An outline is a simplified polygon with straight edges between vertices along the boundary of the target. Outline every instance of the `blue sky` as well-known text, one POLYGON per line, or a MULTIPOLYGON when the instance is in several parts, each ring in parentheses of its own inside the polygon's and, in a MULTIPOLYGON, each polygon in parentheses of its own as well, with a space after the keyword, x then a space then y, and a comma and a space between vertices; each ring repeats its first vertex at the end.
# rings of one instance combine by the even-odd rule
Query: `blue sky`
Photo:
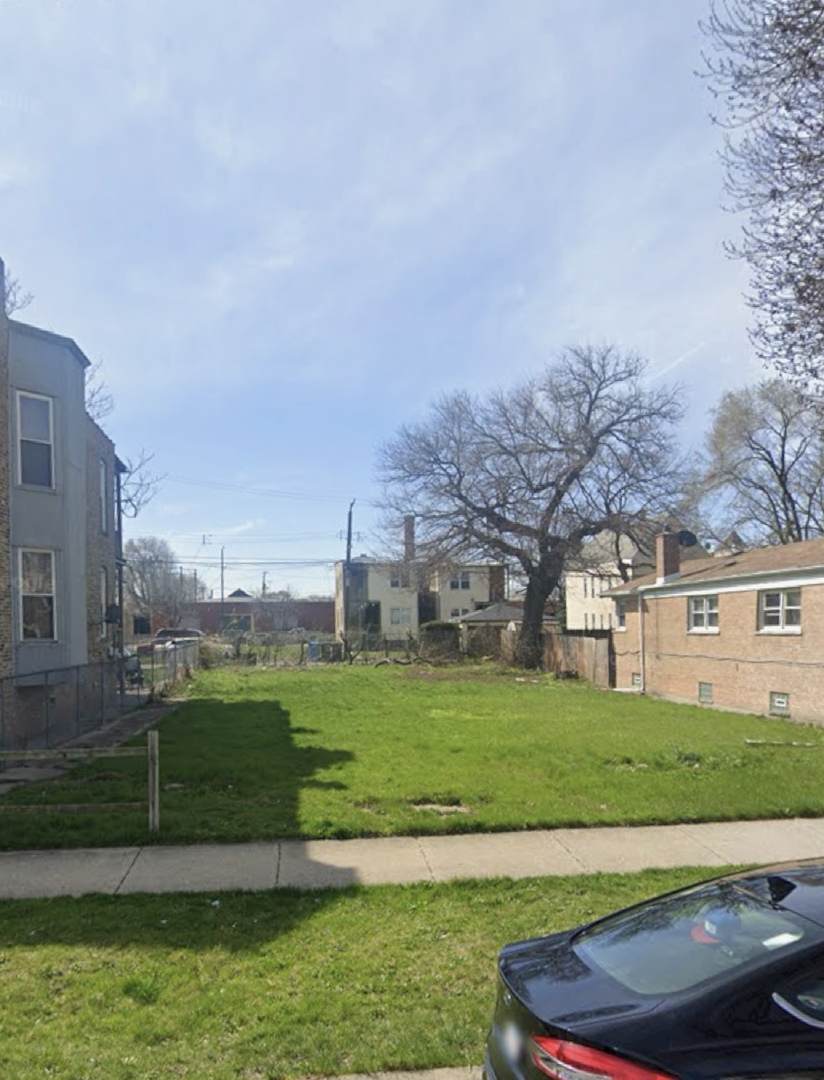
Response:
POLYGON ((745 271, 722 252, 741 224, 723 211, 720 133, 709 121, 711 102, 699 70, 704 0, 235 0, 0 0, 0 254, 36 300, 21 318, 74 338, 93 361, 99 360, 118 407, 104 423, 123 457, 149 448, 167 481, 126 535, 160 535, 215 589, 220 548, 225 547, 227 588, 289 587, 300 594, 332 593, 332 562, 343 555, 347 507, 355 498, 355 551, 377 551, 373 450, 403 423, 420 419, 435 396, 454 387, 482 391, 535 372, 564 344, 614 342, 649 358, 651 378, 683 382, 689 407, 684 439, 697 442, 721 391, 759 378, 746 338, 745 271))

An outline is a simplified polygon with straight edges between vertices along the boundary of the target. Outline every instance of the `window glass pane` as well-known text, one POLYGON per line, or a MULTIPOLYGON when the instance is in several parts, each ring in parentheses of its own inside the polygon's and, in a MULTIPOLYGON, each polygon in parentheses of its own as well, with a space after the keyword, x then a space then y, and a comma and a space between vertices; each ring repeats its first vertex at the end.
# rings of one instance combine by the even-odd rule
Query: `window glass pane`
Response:
POLYGON ((54 639, 54 611, 53 598, 45 596, 24 596, 22 600, 22 635, 24 639, 54 639))
POLYGON ((717 605, 717 600, 715 606, 708 609, 707 620, 707 626, 717 628, 719 624, 719 617, 717 605))
POLYGON ((20 395, 19 401, 20 407, 20 438, 51 442, 50 403, 48 399, 31 397, 26 395, 20 395))
POLYGON ((652 901, 629 912, 613 916, 579 934, 572 945, 581 958, 637 993, 654 995, 675 993, 723 976, 734 969, 772 953, 795 951, 811 934, 818 935, 820 931, 800 917, 762 901, 754 894, 724 882, 692 889, 672 897, 652 901))
POLYGON ((785 611, 785 626, 800 626, 801 622, 801 612, 800 608, 787 608, 785 611))
POLYGON ((50 443, 33 442, 22 440, 20 445, 21 465, 21 483, 47 487, 52 487, 51 448, 50 443))
POLYGON ((51 595, 53 591, 52 576, 52 557, 50 552, 40 552, 22 551, 21 566, 22 577, 21 584, 21 593, 28 594, 51 595))

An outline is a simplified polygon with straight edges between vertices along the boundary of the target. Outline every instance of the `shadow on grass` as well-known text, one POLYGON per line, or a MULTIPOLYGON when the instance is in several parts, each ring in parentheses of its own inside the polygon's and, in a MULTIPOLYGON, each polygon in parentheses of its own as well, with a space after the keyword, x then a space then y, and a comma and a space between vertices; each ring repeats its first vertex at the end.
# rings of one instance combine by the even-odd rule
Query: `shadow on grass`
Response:
MULTIPOLYGON (((0 813, 0 850, 218 842, 228 832, 237 842, 301 837, 300 799, 303 788, 345 788, 336 771, 353 757, 351 752, 307 743, 315 731, 292 724, 290 713, 275 699, 229 703, 210 699, 194 699, 160 721, 160 835, 153 838, 148 831, 147 772, 145 759, 102 759, 78 766, 59 779, 22 785, 0 799, 0 804, 35 804, 39 812, 0 813), (57 805, 113 804, 102 813, 61 813, 57 805), (147 811, 115 812, 117 802, 141 802, 147 811)), ((145 734, 131 741, 145 745, 145 734)))
POLYGON ((158 894, 134 894, 123 896, 88 895, 80 898, 62 897, 46 899, 0 900, 0 948, 31 947, 46 945, 118 949, 125 946, 150 950, 223 951, 236 954, 257 952, 278 936, 284 935, 321 911, 346 904, 351 891, 337 889, 306 891, 288 889, 271 891, 158 894))
MULTIPOLYGON (((0 842, 8 851, 0 860, 0 941, 3 945, 52 943, 197 949, 253 950, 342 898, 339 889, 356 882, 355 872, 346 866, 322 864, 311 858, 306 844, 289 844, 290 873, 307 883, 307 891, 275 888, 279 866, 277 844, 263 842, 243 851, 241 875, 249 875, 245 883, 222 870, 237 867, 237 852, 210 845, 202 858, 179 848, 167 851, 155 844, 138 859, 129 851, 73 854, 70 850, 13 853, 9 848, 140 847, 150 840, 146 829, 133 822, 134 815, 64 815, 57 813, 0 815, 0 842), (238 885, 261 891, 237 892, 238 885), (164 887, 193 892, 162 892, 164 887)), ((301 790, 307 786, 345 786, 324 774, 352 758, 351 752, 295 743, 290 714, 275 700, 229 703, 193 699, 160 723, 161 841, 174 845, 208 842, 228 814, 252 840, 283 835, 300 836, 299 807, 301 790)), ((107 802, 113 794, 122 799, 146 798, 146 765, 143 759, 108 759, 77 767, 65 780, 27 785, 13 795, 21 802, 107 802)), ((315 734, 304 727, 297 732, 303 737, 315 734)))

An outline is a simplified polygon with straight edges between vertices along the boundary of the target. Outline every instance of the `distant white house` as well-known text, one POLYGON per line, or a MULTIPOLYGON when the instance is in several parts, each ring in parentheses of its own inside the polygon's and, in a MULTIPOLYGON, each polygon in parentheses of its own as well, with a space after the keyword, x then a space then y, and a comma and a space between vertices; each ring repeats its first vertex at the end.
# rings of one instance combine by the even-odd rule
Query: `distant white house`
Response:
POLYGON ((494 601, 503 599, 505 575, 501 564, 467 564, 428 574, 414 561, 385 561, 361 555, 348 562, 340 561, 335 565, 335 629, 338 636, 343 636, 345 627, 350 631, 380 635, 394 640, 417 635, 422 623, 437 620, 459 619, 494 601))
MULTIPOLYGON (((579 631, 607 631, 616 628, 616 611, 614 601, 605 595, 608 591, 649 572, 655 567, 655 529, 661 530, 661 524, 657 523, 642 531, 638 543, 625 535, 616 535, 612 530, 599 533, 584 545, 575 567, 565 572, 563 586, 567 629, 579 631)), ((705 557, 708 552, 699 544, 682 547, 682 560, 705 557)))

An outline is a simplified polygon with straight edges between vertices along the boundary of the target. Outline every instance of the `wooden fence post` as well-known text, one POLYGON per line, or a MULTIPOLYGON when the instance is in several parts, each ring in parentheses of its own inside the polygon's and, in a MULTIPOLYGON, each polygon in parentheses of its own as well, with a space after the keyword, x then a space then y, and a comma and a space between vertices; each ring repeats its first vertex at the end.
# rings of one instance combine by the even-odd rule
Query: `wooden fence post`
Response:
POLYGON ((159 832, 159 818, 160 814, 159 801, 159 734, 157 730, 150 730, 147 735, 148 783, 148 798, 149 832, 155 834, 159 832))

